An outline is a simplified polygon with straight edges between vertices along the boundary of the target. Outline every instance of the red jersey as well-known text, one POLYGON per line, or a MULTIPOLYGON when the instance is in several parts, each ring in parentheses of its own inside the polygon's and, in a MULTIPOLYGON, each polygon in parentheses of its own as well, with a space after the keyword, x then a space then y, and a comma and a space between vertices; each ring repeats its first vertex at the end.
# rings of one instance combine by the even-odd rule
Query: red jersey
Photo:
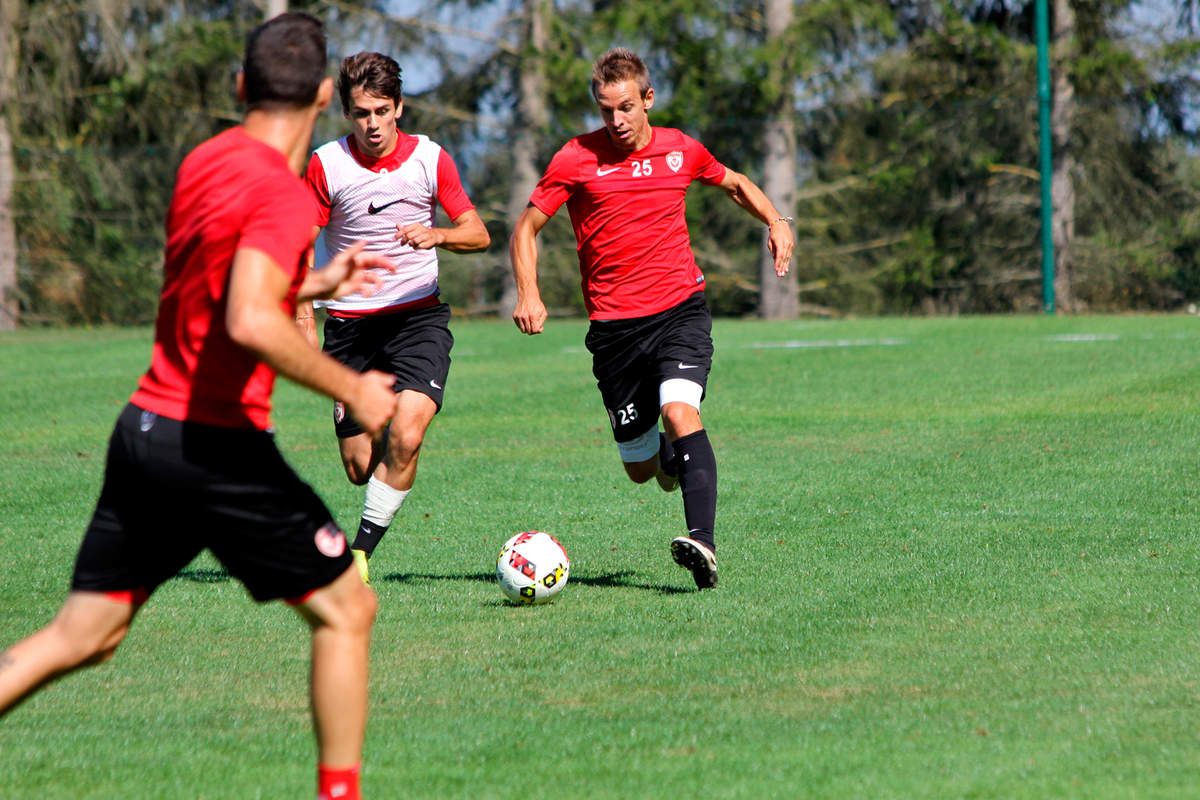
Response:
POLYGON ((713 186, 723 180, 727 170, 702 144, 677 129, 654 127, 649 145, 632 153, 616 149, 604 128, 572 139, 557 152, 530 198, 530 203, 550 217, 566 202, 576 237, 585 303, 591 319, 623 319, 650 315, 671 308, 704 287, 704 279, 692 254, 685 217, 685 195, 693 179, 713 186))
POLYGON ((230 339, 226 326, 227 283, 236 250, 243 248, 259 250, 272 258, 291 280, 291 290, 281 306, 289 315, 294 313, 298 288, 303 280, 317 210, 311 194, 282 153, 248 136, 240 126, 223 132, 194 149, 180 165, 166 223, 164 277, 150 367, 130 401, 140 407, 169 418, 227 427, 269 429, 270 399, 276 372, 230 339))

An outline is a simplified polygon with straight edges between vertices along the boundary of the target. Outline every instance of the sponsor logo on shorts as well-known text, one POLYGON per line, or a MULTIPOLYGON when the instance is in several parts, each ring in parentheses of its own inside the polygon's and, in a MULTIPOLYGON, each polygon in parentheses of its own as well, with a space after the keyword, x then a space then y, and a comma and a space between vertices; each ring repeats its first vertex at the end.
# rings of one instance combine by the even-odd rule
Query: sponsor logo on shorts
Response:
POLYGON ((155 413, 143 410, 140 416, 139 427, 142 432, 148 432, 154 427, 157 417, 155 413))
POLYGON ((315 544, 319 552, 330 558, 337 558, 345 552, 346 546, 346 540, 343 532, 332 523, 328 523, 316 531, 314 538, 315 544))
POLYGON ((678 369, 682 370, 686 370, 699 368, 699 365, 690 365, 680 362, 678 365, 678 369))
POLYGON ((678 172, 683 164, 683 153, 680 151, 671 151, 666 157, 666 162, 669 168, 674 172, 678 172))
POLYGON ((340 401, 335 401, 334 406, 334 419, 336 423, 340 423, 344 421, 346 416, 345 404, 340 401))
POLYGON ((440 390, 444 388, 434 380, 430 378, 429 385, 435 389, 440 390))

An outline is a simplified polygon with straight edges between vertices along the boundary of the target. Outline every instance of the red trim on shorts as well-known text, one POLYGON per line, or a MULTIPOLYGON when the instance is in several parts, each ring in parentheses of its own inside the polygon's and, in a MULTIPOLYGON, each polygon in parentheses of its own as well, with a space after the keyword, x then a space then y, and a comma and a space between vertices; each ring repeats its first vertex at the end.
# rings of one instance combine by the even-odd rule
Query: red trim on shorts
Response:
POLYGON ((352 310, 338 309, 327 309, 329 315, 334 317, 351 319, 380 316, 433 307, 441 304, 439 297, 436 293, 423 298, 406 303, 402 303, 375 309, 352 310))
POLYGON ((318 587, 307 592, 302 595, 283 598, 284 602, 288 605, 294 607, 305 604, 313 595, 323 587, 318 587))
POLYGON ((133 589, 103 592, 104 595, 113 601, 139 607, 149 599, 150 591, 143 587, 133 589))

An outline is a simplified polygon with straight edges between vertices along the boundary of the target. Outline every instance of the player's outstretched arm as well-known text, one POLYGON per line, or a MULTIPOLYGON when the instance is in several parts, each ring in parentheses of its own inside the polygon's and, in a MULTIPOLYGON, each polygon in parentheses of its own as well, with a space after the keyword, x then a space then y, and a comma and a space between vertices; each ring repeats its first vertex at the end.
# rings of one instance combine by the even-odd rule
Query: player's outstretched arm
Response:
POLYGON ((789 223, 791 219, 781 215, 773 204, 761 189, 743 174, 727 168, 725 178, 718 185, 727 192, 733 201, 768 227, 768 238, 767 247, 773 256, 776 275, 782 277, 788 273, 794 248, 794 241, 789 223))
POLYGON ((395 266, 382 254, 364 251, 365 241, 358 241, 334 257, 320 270, 309 269, 297 295, 298 302, 342 296, 356 291, 367 297, 379 286, 381 279, 379 275, 368 271, 373 269, 392 270, 395 266))
POLYGON ((428 249, 439 247, 452 252, 461 253, 479 252, 487 249, 491 242, 489 234, 482 220, 475 210, 470 210, 451 221, 454 227, 448 228, 430 227, 417 223, 397 227, 397 233, 394 239, 417 249, 428 249))
POLYGON ((531 204, 524 211, 515 225, 509 244, 510 258, 518 294, 518 299, 513 315, 514 322, 522 332, 531 335, 541 333, 544 329, 544 323, 548 315, 540 296, 537 280, 537 262, 538 256, 536 236, 551 218, 531 204))
POLYGON ((282 306, 291 286, 289 278, 270 256, 256 249, 242 248, 236 252, 229 279, 226 314, 226 326, 231 339, 254 354, 281 375, 307 388, 343 402, 365 430, 373 435, 379 432, 395 413, 397 402, 393 389, 394 377, 380 372, 358 373, 311 347, 282 306))

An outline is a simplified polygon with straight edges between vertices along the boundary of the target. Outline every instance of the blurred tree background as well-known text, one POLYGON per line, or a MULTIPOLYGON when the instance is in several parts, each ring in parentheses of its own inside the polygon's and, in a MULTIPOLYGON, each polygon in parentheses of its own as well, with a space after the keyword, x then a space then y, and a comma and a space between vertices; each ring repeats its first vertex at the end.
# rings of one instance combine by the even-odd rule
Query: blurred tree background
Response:
MULTIPOLYGON (((406 105, 402 128, 431 136, 453 154, 495 242, 487 254, 443 256, 443 296, 462 314, 506 313, 513 301, 506 251, 509 228, 550 157, 571 136, 600 126, 588 90, 591 60, 615 43, 633 47, 647 59, 658 95, 651 121, 698 136, 718 158, 765 187, 782 211, 796 218, 797 254, 789 281, 761 277, 764 230, 717 191, 697 186, 689 195, 688 222, 715 312, 732 315, 1022 312, 1041 308, 1037 99, 1033 0, 461 0, 435 3, 333 0, 290 4, 327 22, 332 61, 365 48, 392 54, 405 69, 406 105)), ((247 0, 0 0, 0 287, 0 325, 143 324, 152 321, 159 286, 163 222, 176 168, 189 148, 240 119, 232 91, 244 35, 263 18, 263 8, 247 0)), ((1200 51, 1195 0, 1052 0, 1056 251, 1060 310, 1175 310, 1200 301, 1200 51)), ((564 211, 542 234, 542 277, 547 303, 560 313, 582 313, 573 238, 564 211)), ((345 132, 336 107, 319 123, 313 146, 345 132)))

